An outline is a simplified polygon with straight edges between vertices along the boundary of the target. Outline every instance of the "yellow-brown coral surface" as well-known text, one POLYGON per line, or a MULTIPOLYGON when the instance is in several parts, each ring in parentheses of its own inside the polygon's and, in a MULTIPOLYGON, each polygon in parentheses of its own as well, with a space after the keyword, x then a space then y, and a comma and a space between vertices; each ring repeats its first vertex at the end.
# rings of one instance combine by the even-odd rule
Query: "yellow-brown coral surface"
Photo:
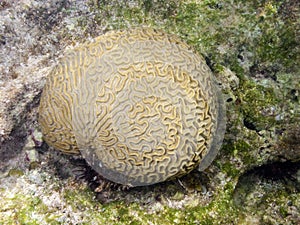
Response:
POLYGON ((76 153, 80 152, 90 165, 100 174, 112 181, 132 186, 138 186, 152 184, 183 175, 189 172, 200 164, 201 169, 206 168, 216 154, 223 135, 224 125, 221 119, 222 107, 218 90, 214 83, 213 77, 203 58, 196 54, 189 46, 173 35, 147 28, 138 28, 125 31, 113 31, 99 37, 92 42, 86 43, 76 48, 65 57, 53 71, 49 77, 42 96, 40 110, 40 121, 45 140, 56 148, 67 153, 76 153))

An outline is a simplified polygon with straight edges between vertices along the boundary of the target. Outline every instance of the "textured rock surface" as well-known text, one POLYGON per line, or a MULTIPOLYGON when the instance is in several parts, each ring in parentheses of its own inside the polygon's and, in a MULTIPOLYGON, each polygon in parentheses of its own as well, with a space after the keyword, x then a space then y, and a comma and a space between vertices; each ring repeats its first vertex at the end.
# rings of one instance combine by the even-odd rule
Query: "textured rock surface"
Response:
POLYGON ((83 156, 94 169, 109 180, 131 186, 141 186, 160 182, 181 176, 191 171, 200 164, 202 170, 206 168, 215 156, 220 147, 225 129, 225 117, 223 100, 210 70, 203 59, 199 56, 187 45, 174 35, 168 35, 162 32, 147 28, 139 28, 126 31, 118 31, 110 32, 97 38, 92 42, 79 46, 62 59, 60 63, 49 76, 41 98, 40 117, 41 128, 47 143, 66 153, 78 153, 78 146, 83 156))
POLYGON ((1 0, 0 5, 0 180, 0 224, 160 224, 299 224, 300 218, 300 154, 299 131, 300 123, 299 28, 299 2, 290 0, 246 1, 240 0, 208 1, 154 1, 129 1, 113 0, 109 1, 63 0, 1 0), (41 140, 37 120, 38 102, 45 79, 60 56, 66 48, 98 36, 109 30, 125 29, 143 25, 153 27, 176 34, 203 55, 210 68, 215 72, 226 95, 227 129, 220 153, 208 168, 202 172, 195 171, 177 180, 146 186, 133 188, 128 191, 109 189, 99 196, 93 193, 86 182, 75 179, 74 169, 80 169, 74 163, 74 159, 50 148, 35 149, 28 131, 35 128, 35 138, 41 140))

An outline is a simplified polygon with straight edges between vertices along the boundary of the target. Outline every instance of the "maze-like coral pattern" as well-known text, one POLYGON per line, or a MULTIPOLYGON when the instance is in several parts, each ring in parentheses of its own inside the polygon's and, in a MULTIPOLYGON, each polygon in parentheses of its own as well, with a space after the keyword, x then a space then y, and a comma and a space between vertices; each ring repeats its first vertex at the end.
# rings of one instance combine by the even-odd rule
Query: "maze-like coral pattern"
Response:
POLYGON ((73 101, 72 92, 72 87, 75 85, 71 83, 70 77, 77 77, 70 69, 62 64, 55 68, 47 79, 47 81, 44 87, 40 102, 39 115, 39 121, 40 125, 43 135, 43 137, 47 143, 55 148, 60 150, 68 154, 80 154, 78 147, 76 143, 75 136, 73 131, 72 118, 71 114, 73 101))
POLYGON ((175 36, 151 29, 144 28, 125 31, 114 31, 101 36, 96 39, 79 47, 66 56, 52 73, 48 80, 41 100, 40 115, 40 120, 45 139, 49 144, 65 152, 80 152, 90 165, 99 173, 108 179, 118 183, 134 186, 147 185, 178 177, 189 172, 196 167, 209 152, 211 147, 218 147, 213 141, 219 122, 219 102, 218 93, 213 83, 211 73, 204 60, 199 56, 187 45, 175 36))

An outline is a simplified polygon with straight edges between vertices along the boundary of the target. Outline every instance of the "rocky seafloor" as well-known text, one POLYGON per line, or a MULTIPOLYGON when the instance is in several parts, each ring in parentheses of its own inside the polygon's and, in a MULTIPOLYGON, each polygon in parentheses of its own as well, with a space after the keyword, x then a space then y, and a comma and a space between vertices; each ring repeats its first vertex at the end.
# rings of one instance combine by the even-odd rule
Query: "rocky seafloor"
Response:
POLYGON ((299 47, 299 2, 291 0, 248 1, 234 0, 180 1, 116 0, 110 1, 86 0, 0 0, 0 224, 224 224, 300 224, 300 113, 299 94, 300 90, 299 47), (218 80, 226 101, 227 115, 227 129, 221 150, 211 166, 203 172, 195 171, 186 176, 176 180, 155 185, 124 190, 120 188, 108 187, 101 193, 94 193, 89 178, 82 176, 84 169, 79 159, 61 154, 45 145, 38 145, 42 138, 37 121, 37 112, 40 96, 46 77, 64 52, 80 43, 114 29, 124 29, 139 26, 145 26, 160 29, 179 36, 203 55, 218 80))

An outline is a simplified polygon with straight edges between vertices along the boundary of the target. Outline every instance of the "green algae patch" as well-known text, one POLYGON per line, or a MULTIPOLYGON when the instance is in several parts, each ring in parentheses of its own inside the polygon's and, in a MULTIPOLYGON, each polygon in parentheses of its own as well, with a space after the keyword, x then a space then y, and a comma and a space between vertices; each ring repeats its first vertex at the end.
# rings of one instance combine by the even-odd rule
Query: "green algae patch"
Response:
POLYGON ((65 189, 63 193, 63 195, 64 199, 69 206, 73 208, 73 210, 81 210, 90 209, 94 208, 97 203, 94 199, 94 194, 91 190, 86 187, 81 187, 83 188, 71 189, 65 189))
MULTIPOLYGON (((93 223, 100 224, 164 224, 168 225, 175 224, 236 224, 240 221, 245 221, 246 215, 242 212, 240 208, 235 205, 232 199, 234 189, 234 185, 228 184, 221 188, 214 194, 213 200, 208 205, 199 205, 195 207, 187 207, 178 209, 165 206, 155 207, 148 207, 148 209, 138 203, 126 203, 122 201, 114 202, 103 205, 93 199, 90 191, 76 190, 73 191, 69 190, 62 193, 66 200, 65 204, 72 206, 73 217, 71 217, 72 221, 80 222, 80 224, 89 224, 93 223)), ((0 222, 3 224, 12 224, 16 223, 27 224, 64 224, 70 222, 66 216, 71 216, 65 211, 55 211, 44 204, 40 198, 21 194, 19 195, 4 197, 1 203, 1 213, 0 222)), ((272 194, 261 200, 267 203, 277 203, 276 209, 283 217, 288 218, 288 214, 294 207, 285 208, 286 199, 289 199, 291 206, 296 204, 297 196, 293 195, 287 198, 287 195, 282 192, 277 192, 276 197, 276 202, 274 202, 272 194)), ((265 221, 271 220, 266 218, 265 221)))
POLYGON ((10 195, 4 195, 4 191, 0 190, 1 201, 0 204, 0 224, 41 224, 41 221, 48 221, 50 222, 53 218, 53 216, 46 205, 42 202, 40 198, 22 194, 22 193, 9 196, 10 195))
MULTIPOLYGON (((230 199, 233 189, 233 185, 226 184, 223 188, 219 188, 214 194, 213 200, 206 204, 198 204, 194 206, 178 207, 176 203, 180 203, 183 199, 170 199, 166 196, 165 201, 149 202, 145 205, 138 202, 138 198, 136 198, 136 202, 118 201, 102 204, 95 199, 95 193, 92 192, 83 185, 77 185, 70 181, 55 184, 61 188, 56 191, 50 192, 53 185, 46 180, 44 182, 48 189, 41 192, 38 186, 27 180, 21 177, 14 181, 17 185, 16 186, 22 185, 24 188, 20 191, 13 187, 10 192, 3 188, 0 191, 1 200, 0 205, 0 224, 77 224, 143 224, 202 224, 229 223, 233 218, 237 218, 238 209, 235 208, 230 199), (173 208, 165 205, 172 202, 173 208)), ((197 196, 200 198, 206 198, 210 195, 203 194, 203 196, 197 196)), ((184 198, 188 197, 185 193, 184 198)), ((132 191, 130 195, 134 195, 132 191)))
POLYGON ((105 214, 108 216, 106 222, 109 222, 113 224, 164 224, 168 225, 175 224, 226 224, 231 223, 234 221, 238 221, 238 210, 233 203, 231 195, 233 190, 232 186, 228 185, 222 192, 218 193, 211 203, 205 206, 188 207, 180 209, 172 208, 165 206, 158 208, 153 207, 151 211, 148 210, 136 203, 126 204, 121 202, 109 204, 104 206, 105 214))
POLYGON ((16 168, 9 170, 8 175, 9 176, 20 176, 24 175, 24 172, 21 170, 17 168, 16 168))
POLYGON ((220 192, 216 194, 212 202, 207 206, 199 206, 192 208, 188 208, 184 211, 189 215, 188 222, 183 224, 236 224, 239 220, 239 215, 240 211, 233 203, 232 199, 233 185, 226 185, 220 192))
POLYGON ((249 129, 258 131, 265 130, 275 125, 275 116, 270 111, 277 105, 278 101, 274 92, 273 88, 266 88, 260 85, 256 84, 252 81, 248 80, 249 81, 243 81, 240 87, 237 92, 238 97, 239 95, 238 101, 240 101, 240 104, 238 108, 243 116, 243 121, 245 126, 249 129))

